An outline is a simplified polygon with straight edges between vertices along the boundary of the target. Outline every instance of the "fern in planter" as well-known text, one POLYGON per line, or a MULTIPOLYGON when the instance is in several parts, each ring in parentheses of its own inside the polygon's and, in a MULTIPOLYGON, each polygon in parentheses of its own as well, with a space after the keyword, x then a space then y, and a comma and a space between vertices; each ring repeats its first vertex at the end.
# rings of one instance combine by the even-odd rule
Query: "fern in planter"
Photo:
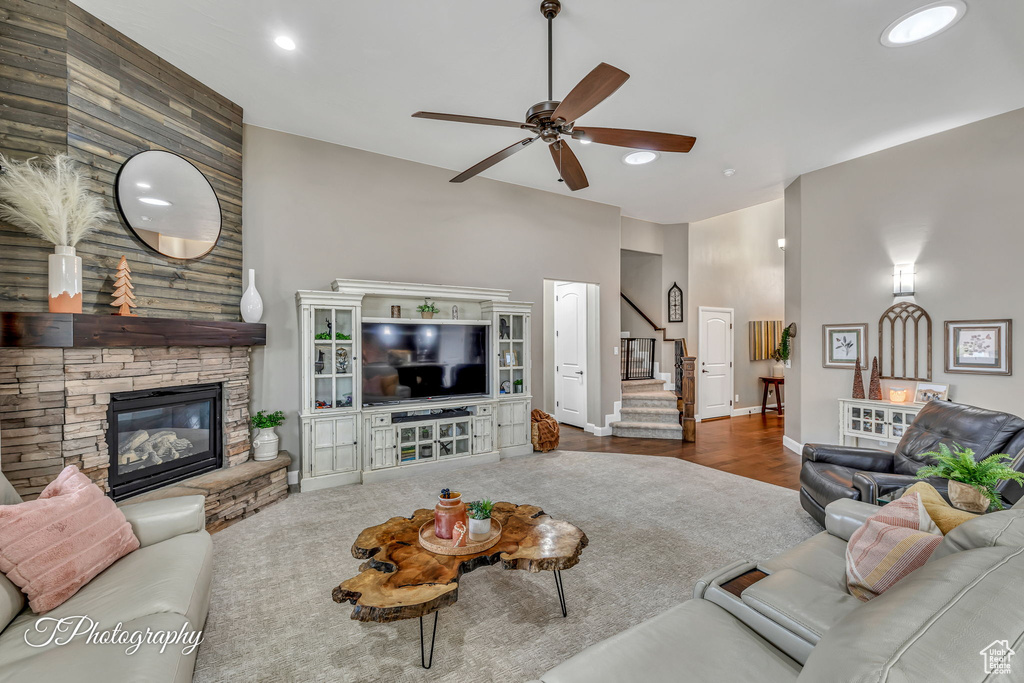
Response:
POLYGON ((276 427, 282 424, 285 420, 285 416, 282 411, 278 411, 268 414, 261 410, 251 417, 251 422, 253 427, 259 429, 267 429, 276 427))
POLYGON ((937 451, 928 452, 921 455, 930 457, 936 462, 918 470, 916 475, 918 479, 937 477, 960 482, 977 488, 990 500, 991 506, 998 510, 1004 509, 1000 495, 995 491, 995 486, 1001 481, 1008 480, 1024 484, 1024 474, 1013 469, 1006 462, 1013 460, 1012 456, 1005 454, 993 454, 980 461, 975 460, 973 450, 954 443, 952 451, 946 444, 940 443, 937 451))

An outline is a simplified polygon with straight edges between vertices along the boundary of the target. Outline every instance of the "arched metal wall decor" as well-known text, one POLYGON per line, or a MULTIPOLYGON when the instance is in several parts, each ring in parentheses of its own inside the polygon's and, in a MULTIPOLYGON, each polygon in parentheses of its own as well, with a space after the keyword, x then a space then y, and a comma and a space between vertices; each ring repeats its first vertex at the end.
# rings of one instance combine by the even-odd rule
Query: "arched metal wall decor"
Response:
POLYGON ((883 313, 879 321, 879 344, 880 366, 883 379, 919 381, 930 381, 932 377, 932 322, 928 312, 914 303, 902 302, 893 305, 883 313), (924 375, 920 373, 921 321, 924 320, 924 329, 926 349, 926 361, 924 375), (912 353, 913 374, 908 372, 908 345, 912 353), (889 359, 885 355, 885 338, 887 328, 889 339, 889 359), (899 373, 897 373, 897 356, 898 352, 900 357, 899 373), (897 349, 897 339, 901 348, 897 349))
POLYGON ((683 322, 683 301, 682 290, 675 281, 668 292, 668 323, 678 323, 683 322))

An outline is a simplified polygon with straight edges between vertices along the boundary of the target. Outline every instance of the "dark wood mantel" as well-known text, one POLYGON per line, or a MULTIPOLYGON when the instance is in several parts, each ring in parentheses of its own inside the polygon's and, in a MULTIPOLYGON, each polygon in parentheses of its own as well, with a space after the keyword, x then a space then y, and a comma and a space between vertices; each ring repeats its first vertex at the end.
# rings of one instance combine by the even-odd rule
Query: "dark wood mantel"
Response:
POLYGON ((266 325, 261 323, 227 322, 181 319, 135 317, 89 314, 0 312, 0 347, 73 348, 149 347, 184 346, 261 346, 266 344, 266 325))

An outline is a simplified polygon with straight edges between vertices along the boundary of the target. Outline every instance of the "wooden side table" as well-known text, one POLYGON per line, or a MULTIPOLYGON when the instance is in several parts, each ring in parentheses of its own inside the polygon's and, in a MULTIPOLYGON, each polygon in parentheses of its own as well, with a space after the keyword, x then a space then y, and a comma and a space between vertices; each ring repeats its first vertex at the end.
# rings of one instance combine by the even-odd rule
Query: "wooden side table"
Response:
POLYGON ((784 414, 782 395, 782 387, 784 384, 784 377, 762 377, 758 378, 762 381, 764 387, 763 391, 762 406, 762 416, 769 410, 775 410, 780 416, 784 414), (774 386, 775 392, 776 406, 770 409, 767 405, 769 392, 769 388, 774 386))

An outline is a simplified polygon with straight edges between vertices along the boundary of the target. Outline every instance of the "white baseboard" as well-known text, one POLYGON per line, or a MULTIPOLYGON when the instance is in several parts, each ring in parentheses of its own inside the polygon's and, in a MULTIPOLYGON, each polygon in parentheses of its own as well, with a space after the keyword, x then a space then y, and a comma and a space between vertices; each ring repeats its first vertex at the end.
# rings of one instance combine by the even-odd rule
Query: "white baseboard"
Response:
POLYGON ((591 423, 587 423, 587 426, 585 427, 585 431, 599 437, 608 436, 612 435, 612 429, 610 426, 602 427, 598 427, 591 423))
POLYGON ((795 440, 789 437, 784 435, 783 438, 783 445, 788 449, 794 452, 794 453, 801 454, 803 449, 803 444, 801 444, 795 440))
POLYGON ((297 485, 299 482, 299 474, 298 470, 287 471, 287 483, 289 486, 293 485, 297 485))
POLYGON ((594 434, 596 436, 611 436, 612 432, 611 423, 621 421, 621 400, 614 402, 613 406, 614 412, 605 416, 604 423, 605 426, 600 427, 589 422, 584 429, 586 432, 594 434))
MULTIPOLYGON (((754 414, 758 414, 761 412, 761 408, 758 404, 754 406, 745 407, 739 408, 734 408, 732 415, 735 416, 741 416, 754 414)), ((782 406, 785 410, 785 402, 783 402, 782 406)), ((773 410, 768 412, 774 412, 773 410)))

